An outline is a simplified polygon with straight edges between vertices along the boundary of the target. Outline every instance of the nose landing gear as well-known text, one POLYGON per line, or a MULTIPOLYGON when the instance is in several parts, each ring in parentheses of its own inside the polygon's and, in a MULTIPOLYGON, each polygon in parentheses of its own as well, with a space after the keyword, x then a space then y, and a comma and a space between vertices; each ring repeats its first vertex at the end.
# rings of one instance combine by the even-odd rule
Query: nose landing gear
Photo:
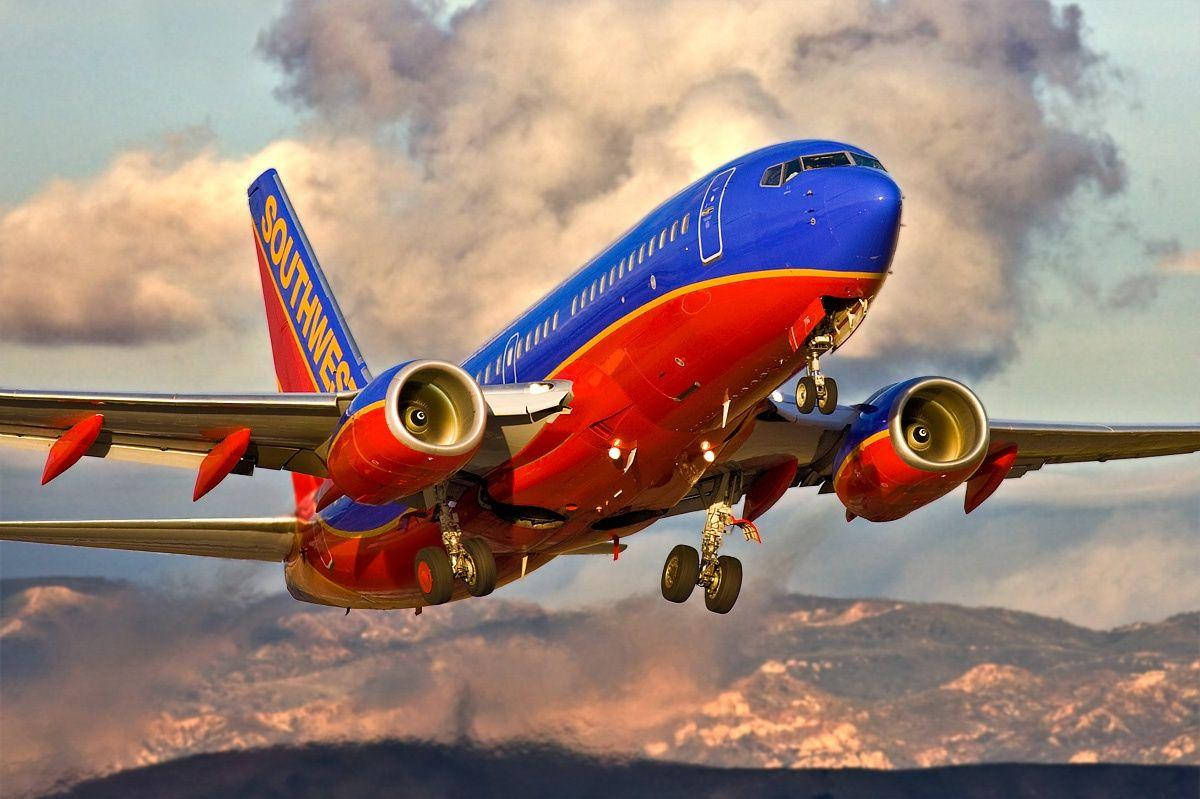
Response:
POLYGON ((805 352, 809 374, 799 380, 796 391, 796 402, 799 412, 807 414, 815 408, 825 415, 833 413, 837 404, 837 385, 834 379, 825 376, 820 372, 819 356, 833 348, 833 338, 827 335, 812 337, 805 352))
POLYGON ((697 585, 704 587, 705 606, 714 613, 726 614, 732 609, 739 595, 742 581, 742 564, 737 558, 717 554, 729 529, 736 526, 742 528, 747 540, 762 541, 754 522, 734 517, 729 499, 731 495, 728 490, 732 475, 726 475, 720 494, 723 498, 708 506, 704 527, 702 531, 700 552, 691 546, 679 545, 672 549, 665 562, 661 580, 662 595, 669 601, 683 603, 688 599, 697 585))
POLYGON ((442 604, 451 599, 455 579, 463 580, 471 596, 486 596, 494 590, 497 580, 497 569, 494 557, 486 541, 478 536, 464 540, 456 511, 447 497, 447 489, 444 483, 434 487, 434 497, 437 504, 438 521, 442 532, 443 547, 425 547, 416 554, 414 566, 418 587, 427 603, 431 605, 442 604))

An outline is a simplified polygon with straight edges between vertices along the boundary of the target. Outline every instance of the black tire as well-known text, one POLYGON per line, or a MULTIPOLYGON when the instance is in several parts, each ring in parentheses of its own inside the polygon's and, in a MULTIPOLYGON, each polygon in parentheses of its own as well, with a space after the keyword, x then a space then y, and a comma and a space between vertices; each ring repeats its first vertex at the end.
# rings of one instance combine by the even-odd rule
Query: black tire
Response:
POLYGON ((837 405, 838 393, 836 381, 831 378, 825 378, 824 383, 825 392, 823 397, 818 398, 818 410, 823 414, 828 415, 833 413, 837 405))
POLYGON ((806 414, 811 412, 815 407, 817 400, 817 394, 815 382, 812 376, 805 376, 798 382, 796 390, 796 404, 800 413, 806 414))
POLYGON ((742 565, 737 558, 730 556, 720 556, 717 563, 716 578, 713 585, 709 586, 705 592, 705 602, 707 609, 715 613, 726 614, 733 608, 739 595, 742 581, 742 565))
POLYGON ((419 551, 415 559, 414 567, 418 587, 426 603, 430 605, 441 605, 450 599, 453 589, 454 578, 449 556, 443 547, 426 547, 419 551))
POLYGON ((689 598, 696 585, 699 574, 699 554, 695 548, 685 545, 677 545, 670 552, 665 562, 661 582, 662 596, 669 601, 682 604, 689 598))
POLYGON ((493 553, 484 539, 477 537, 463 541, 463 547, 474 568, 474 581, 467 581, 468 590, 472 596, 480 597, 488 595, 495 589, 497 580, 497 568, 493 553))

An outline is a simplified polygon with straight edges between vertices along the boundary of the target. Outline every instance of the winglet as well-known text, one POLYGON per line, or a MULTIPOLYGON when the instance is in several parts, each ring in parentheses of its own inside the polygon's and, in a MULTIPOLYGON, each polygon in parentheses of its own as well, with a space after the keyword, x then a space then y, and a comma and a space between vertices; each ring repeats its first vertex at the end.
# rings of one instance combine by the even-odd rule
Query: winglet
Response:
POLYGON ((41 480, 43 486, 75 464, 93 444, 100 433, 103 423, 103 415, 94 414, 77 422, 57 439, 49 451, 41 480))
POLYGON ((241 459, 247 450, 251 432, 249 428, 240 428, 227 436, 206 455, 199 468, 194 490, 193 501, 197 500, 214 488, 229 474, 241 459))

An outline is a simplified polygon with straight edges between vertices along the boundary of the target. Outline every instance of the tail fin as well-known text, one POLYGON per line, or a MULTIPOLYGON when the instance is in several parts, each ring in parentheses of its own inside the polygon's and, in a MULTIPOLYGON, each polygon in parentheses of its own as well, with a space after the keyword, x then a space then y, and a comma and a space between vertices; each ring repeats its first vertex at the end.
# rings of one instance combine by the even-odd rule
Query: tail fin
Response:
POLYGON ((257 178, 247 190, 273 356, 279 387, 282 392, 334 392, 360 389, 370 381, 370 374, 323 274, 316 257, 275 170, 269 169, 257 178))

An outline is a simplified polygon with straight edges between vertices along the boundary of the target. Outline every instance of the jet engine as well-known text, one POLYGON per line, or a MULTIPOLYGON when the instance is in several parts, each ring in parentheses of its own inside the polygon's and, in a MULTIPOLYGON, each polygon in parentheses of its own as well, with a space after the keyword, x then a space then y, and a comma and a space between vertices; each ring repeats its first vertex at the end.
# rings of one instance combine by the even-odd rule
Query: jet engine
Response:
POLYGON ((330 445, 327 461, 329 474, 339 492, 358 502, 381 504, 422 491, 450 477, 469 462, 482 443, 487 414, 483 391, 465 371, 448 362, 420 360, 402 364, 380 375, 355 397, 330 445))
POLYGON ((896 520, 942 496, 969 478, 982 463, 989 446, 988 422, 984 408, 973 392, 955 380, 938 377, 921 377, 897 383, 876 393, 862 406, 859 418, 854 422, 834 462, 834 489, 847 510, 848 519, 858 515, 871 521, 896 520))

